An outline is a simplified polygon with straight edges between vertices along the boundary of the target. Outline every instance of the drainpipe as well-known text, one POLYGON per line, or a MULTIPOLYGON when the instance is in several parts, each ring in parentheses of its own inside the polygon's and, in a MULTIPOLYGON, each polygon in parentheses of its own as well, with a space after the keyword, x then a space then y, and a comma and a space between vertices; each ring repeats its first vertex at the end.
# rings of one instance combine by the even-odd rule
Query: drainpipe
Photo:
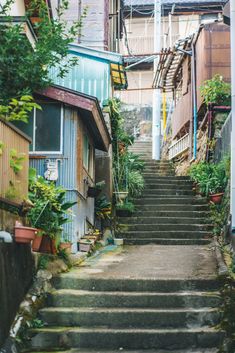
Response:
POLYGON ((196 62, 195 49, 195 45, 196 44, 192 43, 192 84, 193 104, 193 148, 193 159, 196 159, 197 155, 197 125, 198 121, 197 104, 197 95, 196 76, 196 62))
POLYGON ((231 40, 231 67, 232 87, 232 122, 231 145, 231 203, 232 225, 232 239, 233 247, 235 247, 235 4, 234 0, 230 0, 230 11, 231 21, 230 19, 231 26, 230 30, 231 40))

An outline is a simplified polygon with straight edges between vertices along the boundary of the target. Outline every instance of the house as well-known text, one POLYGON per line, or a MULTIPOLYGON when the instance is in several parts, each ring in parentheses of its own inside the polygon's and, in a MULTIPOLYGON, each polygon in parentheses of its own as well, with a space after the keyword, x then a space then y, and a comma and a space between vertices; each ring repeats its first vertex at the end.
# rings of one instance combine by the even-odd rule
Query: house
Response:
MULTIPOLYGON (((86 15, 83 22, 82 33, 78 33, 77 39, 76 43, 88 47, 99 50, 109 50, 115 52, 119 52, 119 40, 122 35, 122 14, 123 0, 79 0, 81 1, 73 0, 69 0, 69 8, 64 12, 63 17, 66 22, 70 25, 72 21, 78 21, 83 13, 84 9, 86 9, 86 15)), ((59 4, 59 0, 51 0, 51 2, 54 14, 56 14, 56 8, 59 4)))
POLYGON ((27 125, 23 123, 15 123, 18 127, 32 138, 32 142, 30 146, 30 166, 36 169, 39 174, 63 187, 67 190, 67 197, 69 201, 76 201, 77 205, 73 207, 73 212, 72 221, 64 226, 64 231, 63 236, 70 240, 73 244, 73 250, 75 253, 78 239, 85 234, 94 223, 94 199, 88 196, 88 188, 94 186, 95 182, 95 149, 108 152, 111 138, 97 98, 60 86, 52 86, 41 92, 35 94, 35 99, 42 106, 42 111, 38 110, 34 112, 33 116, 27 125))
MULTIPOLYGON (((54 83, 67 88, 96 97, 103 109, 109 100, 113 96, 114 92, 126 89, 128 84, 124 66, 123 58, 120 54, 111 52, 92 49, 76 44, 71 44, 68 56, 78 58, 78 64, 72 67, 64 78, 57 77, 55 67, 51 71, 51 76, 54 83)), ((110 201, 112 197, 112 149, 110 145, 108 152, 103 152, 96 150, 95 167, 96 165, 96 182, 102 181, 104 180, 106 184, 105 191, 106 196, 110 201)), ((109 117, 107 113, 106 114, 107 126, 110 127, 109 117)))
MULTIPOLYGON (((194 118, 197 116, 200 122, 196 122, 196 128, 198 128, 201 121, 205 116, 203 99, 200 93, 200 88, 203 83, 217 74, 221 75, 225 81, 230 82, 231 78, 230 41, 230 28, 219 21, 214 23, 206 24, 201 26, 196 34, 177 42, 174 47, 171 54, 167 55, 162 52, 154 82, 154 86, 161 89, 171 95, 174 107, 172 114, 169 117, 168 123, 171 127, 171 139, 173 142, 169 150, 170 158, 175 158, 186 150, 191 149, 192 141, 192 127, 195 122, 194 118), (195 67, 195 83, 192 76, 192 68, 195 67), (190 55, 193 49, 195 53, 195 56, 190 55), (195 66, 192 65, 195 57, 195 66)), ((194 147, 196 138, 196 129, 194 129, 194 147)))
MULTIPOLYGON (((152 85, 154 74, 154 69, 153 65, 154 57, 154 0, 124 0, 124 26, 123 37, 120 44, 120 51, 123 55, 127 67, 133 65, 127 72, 128 82, 128 89, 119 93, 120 98, 125 104, 128 116, 133 109, 135 112, 134 116, 140 116, 139 120, 152 121, 153 89, 152 85)), ((162 8, 161 44, 162 48, 171 48, 178 39, 185 38, 194 33, 201 24, 217 20, 221 16, 222 10, 222 6, 225 1, 205 0, 191 1, 183 0, 161 0, 162 8)), ((167 98, 168 106, 170 106, 170 99, 167 98)))

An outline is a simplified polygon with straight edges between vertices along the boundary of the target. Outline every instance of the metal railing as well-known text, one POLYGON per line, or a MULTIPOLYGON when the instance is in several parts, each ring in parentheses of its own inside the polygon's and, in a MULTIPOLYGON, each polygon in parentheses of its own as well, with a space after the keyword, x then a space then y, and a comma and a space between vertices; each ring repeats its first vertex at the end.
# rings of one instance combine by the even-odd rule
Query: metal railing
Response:
POLYGON ((172 144, 169 148, 169 158, 170 160, 178 156, 184 152, 189 148, 190 144, 189 134, 187 134, 180 139, 172 144))

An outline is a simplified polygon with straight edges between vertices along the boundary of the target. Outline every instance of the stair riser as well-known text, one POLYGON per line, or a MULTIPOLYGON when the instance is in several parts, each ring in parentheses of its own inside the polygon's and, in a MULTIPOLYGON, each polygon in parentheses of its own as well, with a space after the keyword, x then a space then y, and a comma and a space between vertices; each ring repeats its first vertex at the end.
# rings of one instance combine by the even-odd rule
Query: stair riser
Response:
POLYGON ((166 212, 171 211, 169 212, 178 211, 182 211, 180 212, 188 211, 197 212, 197 211, 201 212, 205 211, 207 213, 209 208, 207 204, 201 205, 194 205, 186 204, 188 205, 170 204, 166 204, 158 205, 160 204, 155 205, 146 203, 145 205, 136 205, 136 211, 143 212, 150 212, 148 211, 155 212, 159 212, 157 211, 163 212, 161 211, 166 212))
POLYGON ((134 212, 132 217, 127 219, 130 219, 135 218, 139 218, 143 217, 147 218, 147 217, 156 219, 160 222, 162 218, 167 218, 165 217, 172 218, 176 217, 180 219, 187 217, 191 219, 200 219, 203 223, 204 219, 208 219, 208 221, 210 216, 209 212, 203 211, 186 211, 188 210, 182 211, 177 211, 176 209, 172 211, 155 211, 143 210, 134 212))
POLYGON ((168 331, 159 333, 154 331, 141 332, 137 331, 132 333, 123 331, 122 332, 114 331, 109 332, 104 331, 98 332, 79 332, 70 330, 66 332, 56 332, 52 333, 48 332, 38 334, 32 338, 31 343, 32 348, 39 349, 45 349, 53 347, 62 348, 67 348, 68 346, 72 348, 93 348, 118 349, 121 347, 127 349, 190 349, 194 347, 200 348, 219 347, 222 342, 222 334, 215 332, 187 332, 181 331, 172 332, 168 331))
POLYGON ((191 311, 183 312, 165 312, 163 311, 159 313, 147 311, 141 313, 137 312, 129 312, 121 311, 117 313, 110 310, 109 311, 97 312, 91 310, 77 313, 72 309, 67 312, 60 312, 42 311, 40 314, 41 319, 46 323, 53 326, 65 326, 96 327, 105 326, 109 328, 146 328, 144 329, 153 328, 165 328, 190 327, 195 326, 199 327, 216 325, 219 321, 220 315, 216 310, 211 312, 201 312, 199 313, 191 311))
POLYGON ((193 196, 196 194, 191 190, 174 190, 170 189, 154 190, 148 190, 144 189, 142 193, 142 199, 143 199, 155 196, 161 197, 168 196, 174 196, 172 197, 181 196, 193 196))
POLYGON ((192 187, 191 183, 186 184, 184 183, 178 183, 172 184, 174 183, 166 184, 160 184, 162 183, 155 184, 151 184, 147 183, 146 185, 145 183, 145 187, 144 191, 150 190, 148 191, 163 190, 177 190, 175 191, 182 190, 188 190, 192 191, 192 187))
POLYGON ((190 307, 194 308, 209 307, 216 307, 220 301, 216 296, 205 296, 197 295, 199 296, 189 295, 175 295, 169 294, 146 295, 143 293, 140 295, 119 294, 113 295, 106 292, 98 294, 87 293, 83 295, 75 295, 71 294, 63 295, 52 294, 48 299, 48 304, 53 307, 93 307, 95 304, 95 307, 114 308, 161 308, 181 308, 190 307))
POLYGON ((132 216, 134 217, 120 218, 118 220, 119 225, 123 224, 128 225, 136 225, 149 224, 147 225, 155 224, 159 225, 160 224, 171 224, 178 225, 180 224, 184 226, 186 224, 209 224, 210 222, 209 218, 203 217, 199 217, 185 218, 185 214, 182 213, 180 217, 179 215, 175 219, 175 215, 171 217, 161 217, 157 216, 153 217, 149 216, 149 217, 142 214, 141 213, 139 217, 132 216))
POLYGON ((157 245, 166 245, 170 246, 175 245, 179 246, 180 245, 206 245, 211 243, 211 240, 197 238, 191 239, 181 239, 153 238, 128 238, 130 239, 124 238, 124 245, 148 245, 152 244, 157 245))
POLYGON ((127 292, 169 292, 188 291, 192 290, 203 291, 208 291, 219 290, 221 283, 213 279, 193 280, 187 279, 183 280, 177 279, 164 279, 160 280, 150 279, 122 279, 114 278, 110 279, 98 278, 83 278, 65 277, 61 276, 59 277, 53 277, 53 283, 54 287, 58 289, 62 288, 65 289, 69 289, 91 291, 111 291, 118 292, 122 291, 127 292))
POLYGON ((185 204, 194 205, 198 205, 196 204, 202 205, 203 203, 207 204, 206 203, 203 199, 198 199, 190 197, 186 198, 181 197, 183 198, 177 197, 173 198, 167 197, 169 198, 162 198, 158 197, 160 198, 148 198, 135 200, 135 202, 134 202, 136 206, 141 205, 145 206, 146 205, 152 205, 154 206, 167 204, 167 205, 171 204, 178 205, 187 205, 185 204))
POLYGON ((120 231, 123 232, 142 232, 146 231, 146 232, 150 231, 151 232, 171 232, 171 233, 175 232, 176 236, 180 237, 180 234, 177 232, 182 232, 182 234, 188 235, 188 231, 191 232, 197 232, 201 231, 208 232, 212 231, 213 227, 213 225, 209 225, 185 224, 135 224, 123 225, 119 224, 120 231))

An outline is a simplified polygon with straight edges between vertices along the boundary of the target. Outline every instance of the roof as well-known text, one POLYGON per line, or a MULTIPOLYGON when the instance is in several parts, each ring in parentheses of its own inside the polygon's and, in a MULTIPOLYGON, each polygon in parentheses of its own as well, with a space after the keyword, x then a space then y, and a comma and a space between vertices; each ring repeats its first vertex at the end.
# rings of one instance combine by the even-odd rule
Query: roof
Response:
POLYGON ((72 54, 76 55, 81 57, 82 56, 89 58, 98 59, 98 60, 106 62, 110 64, 111 75, 113 83, 115 89, 126 89, 127 87, 127 79, 126 74, 124 68, 124 63, 123 58, 121 54, 107 51, 103 51, 90 48, 77 44, 71 44, 70 47, 69 53, 72 54))
POLYGON ((94 141, 94 147, 99 150, 108 151, 109 146, 111 142, 111 138, 104 118, 103 113, 100 107, 98 99, 95 97, 84 94, 58 85, 53 85, 43 90, 38 92, 37 91, 37 95, 52 99, 74 107, 77 109, 84 124, 88 129, 94 141))

